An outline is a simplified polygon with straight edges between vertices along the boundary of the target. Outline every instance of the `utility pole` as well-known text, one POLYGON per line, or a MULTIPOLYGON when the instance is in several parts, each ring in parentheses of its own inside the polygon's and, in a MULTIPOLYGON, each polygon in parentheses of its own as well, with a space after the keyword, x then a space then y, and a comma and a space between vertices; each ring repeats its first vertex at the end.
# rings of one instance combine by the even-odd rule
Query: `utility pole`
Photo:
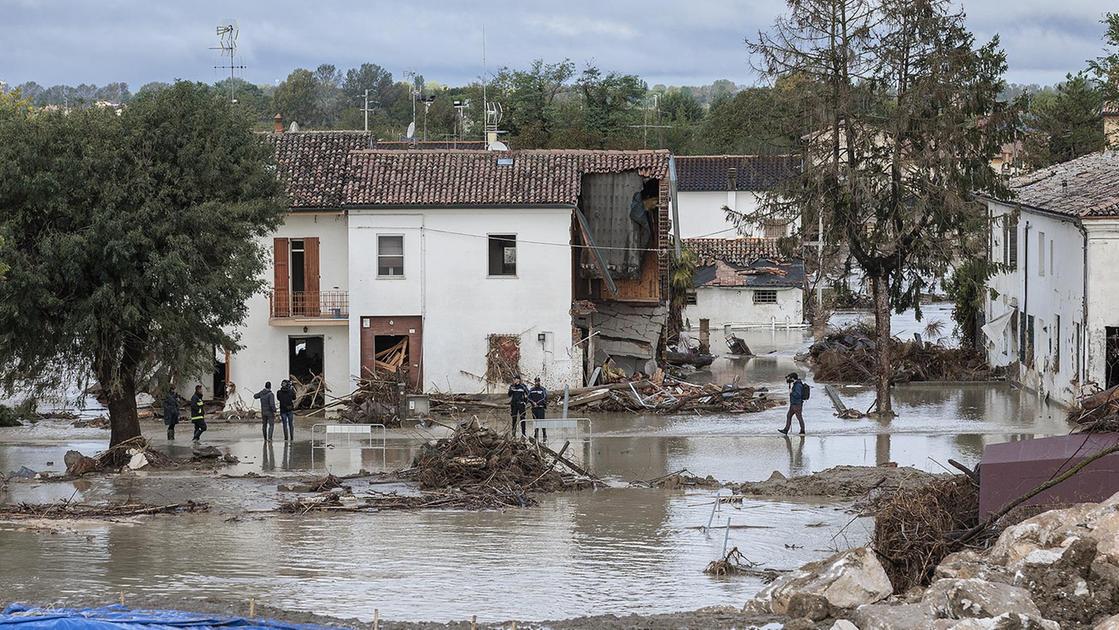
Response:
MULTIPOLYGON (((369 93, 369 89, 364 89, 364 104, 362 110, 364 114, 364 131, 367 132, 369 131, 369 114, 372 110, 370 107, 369 93)), ((374 102, 375 105, 380 103, 374 102)))
MULTIPOLYGON (((671 125, 650 124, 650 107, 645 107, 643 116, 644 124, 640 125, 630 125, 631 128, 643 128, 643 148, 648 148, 648 129, 655 129, 671 128, 671 125)), ((652 94, 652 100, 653 106, 652 110, 656 112, 656 117, 655 121, 659 123, 659 112, 658 108, 659 94, 652 94)))

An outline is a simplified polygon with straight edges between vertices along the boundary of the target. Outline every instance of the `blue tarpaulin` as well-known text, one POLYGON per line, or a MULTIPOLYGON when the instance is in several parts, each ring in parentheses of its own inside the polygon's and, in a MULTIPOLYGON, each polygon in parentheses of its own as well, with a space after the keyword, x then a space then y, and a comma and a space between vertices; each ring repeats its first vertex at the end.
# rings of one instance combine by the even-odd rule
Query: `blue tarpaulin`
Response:
POLYGON ((224 628, 271 630, 326 630, 326 626, 295 624, 266 619, 227 616, 171 610, 132 610, 120 605, 114 605, 97 608, 42 608, 12 603, 0 615, 0 626, 14 626, 22 630, 118 630, 122 628, 135 630, 224 628))

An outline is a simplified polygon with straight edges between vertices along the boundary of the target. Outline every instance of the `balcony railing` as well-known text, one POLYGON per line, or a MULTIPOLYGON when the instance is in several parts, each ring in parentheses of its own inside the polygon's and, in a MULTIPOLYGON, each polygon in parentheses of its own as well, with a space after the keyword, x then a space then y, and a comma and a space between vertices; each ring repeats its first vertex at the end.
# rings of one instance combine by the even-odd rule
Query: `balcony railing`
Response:
POLYGON ((348 292, 343 290, 315 291, 291 291, 287 289, 274 289, 270 296, 270 313, 272 318, 307 318, 344 319, 348 318, 348 292))

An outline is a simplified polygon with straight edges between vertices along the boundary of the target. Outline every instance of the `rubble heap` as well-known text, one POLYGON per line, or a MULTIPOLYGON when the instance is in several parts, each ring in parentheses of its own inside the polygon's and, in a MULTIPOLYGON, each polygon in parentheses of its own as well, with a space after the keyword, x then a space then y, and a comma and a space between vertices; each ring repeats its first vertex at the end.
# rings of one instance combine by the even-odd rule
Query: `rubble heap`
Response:
MULTIPOLYGON (((893 370, 892 381, 896 383, 928 381, 968 381, 992 379, 995 375, 982 354, 972 350, 960 348, 950 348, 916 339, 904 341, 892 337, 889 348, 893 370)), ((847 327, 829 330, 823 338, 813 343, 806 354, 797 357, 809 362, 813 367, 814 378, 821 382, 858 383, 868 384, 874 382, 878 357, 878 345, 874 338, 874 327, 865 323, 857 323, 847 327)))
POLYGON ((1082 431, 1096 433, 1119 431, 1119 385, 1105 390, 1080 398, 1077 406, 1069 410, 1069 420, 1079 425, 1082 431))
POLYGON ((933 568, 928 588, 912 588, 902 593, 872 549, 859 548, 841 552, 781 576, 746 605, 747 611, 782 615, 790 619, 786 627, 830 627, 818 623, 827 619, 839 619, 832 627, 864 629, 964 629, 1110 630, 1119 627, 1119 521, 1119 493, 1104 502, 1081 504, 1065 509, 1047 511, 1004 529, 988 551, 964 550, 947 555, 933 568))
POLYGON ((861 466, 838 466, 815 473, 788 478, 776 470, 766 481, 742 483, 734 488, 735 494, 752 496, 791 497, 805 496, 872 499, 891 496, 900 489, 920 488, 935 480, 938 476, 910 467, 882 466, 873 467, 861 466))

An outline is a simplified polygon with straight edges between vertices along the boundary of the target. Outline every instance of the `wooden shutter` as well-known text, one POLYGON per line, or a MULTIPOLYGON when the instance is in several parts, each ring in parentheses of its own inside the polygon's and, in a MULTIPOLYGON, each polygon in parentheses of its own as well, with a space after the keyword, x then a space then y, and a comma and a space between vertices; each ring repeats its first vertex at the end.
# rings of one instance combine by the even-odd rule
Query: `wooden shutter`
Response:
POLYGON ((317 317, 321 315, 320 283, 320 246, 319 237, 306 237, 304 241, 304 287, 305 291, 304 310, 304 315, 308 316, 317 317))
POLYGON ((279 238, 274 238, 274 278, 272 308, 272 317, 287 317, 291 316, 290 307, 289 268, 290 245, 288 238, 279 238))

